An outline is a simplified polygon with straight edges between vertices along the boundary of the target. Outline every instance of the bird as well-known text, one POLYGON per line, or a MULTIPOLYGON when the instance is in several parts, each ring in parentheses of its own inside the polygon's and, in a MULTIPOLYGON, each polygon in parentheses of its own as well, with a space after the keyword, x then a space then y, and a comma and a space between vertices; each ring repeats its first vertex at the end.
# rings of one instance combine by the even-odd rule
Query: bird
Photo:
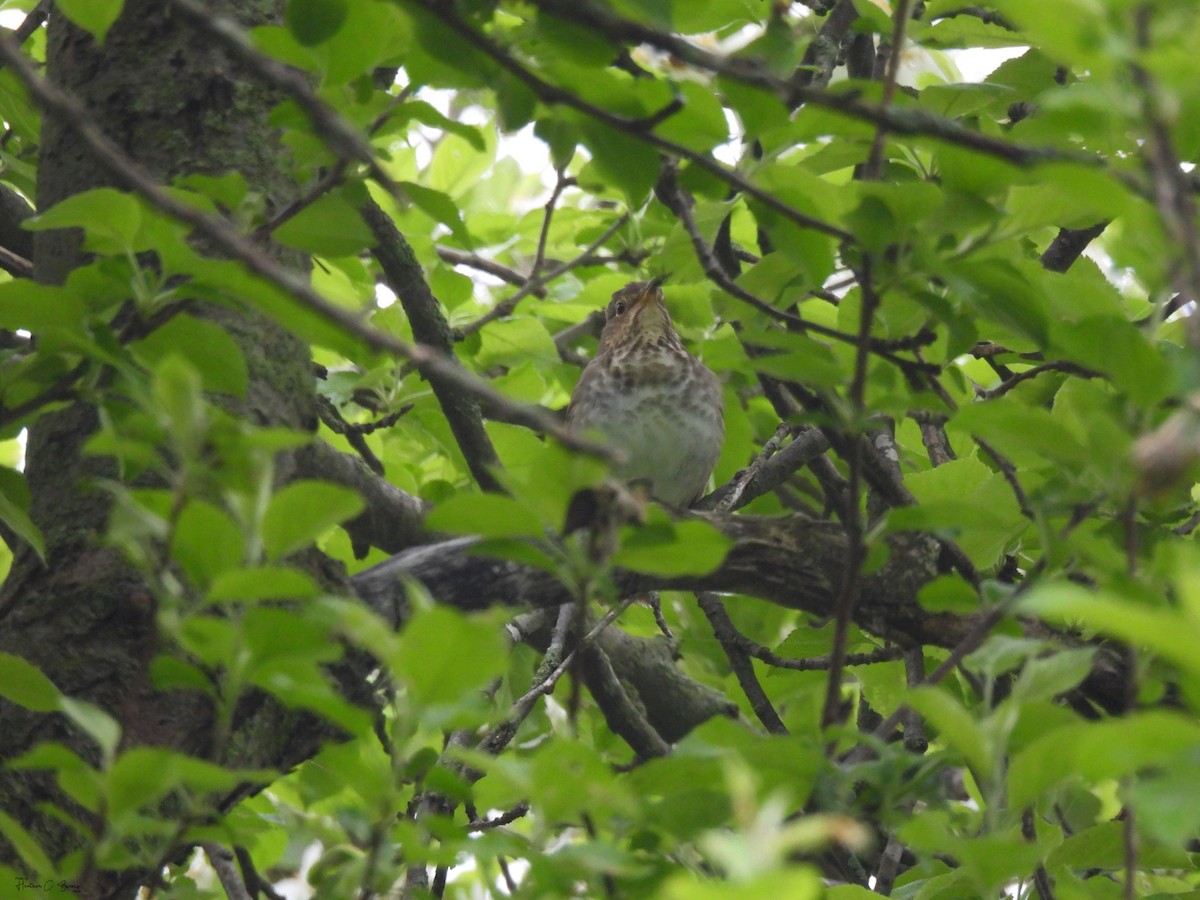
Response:
POLYGON ((632 484, 644 483, 654 499, 674 507, 689 507, 703 494, 718 459, 724 436, 723 390, 716 375, 686 350, 669 316, 659 278, 646 282, 632 282, 614 293, 605 311, 606 320, 596 355, 589 361, 576 384, 567 410, 566 427, 577 432, 596 430, 625 457, 612 470, 615 477, 632 484))

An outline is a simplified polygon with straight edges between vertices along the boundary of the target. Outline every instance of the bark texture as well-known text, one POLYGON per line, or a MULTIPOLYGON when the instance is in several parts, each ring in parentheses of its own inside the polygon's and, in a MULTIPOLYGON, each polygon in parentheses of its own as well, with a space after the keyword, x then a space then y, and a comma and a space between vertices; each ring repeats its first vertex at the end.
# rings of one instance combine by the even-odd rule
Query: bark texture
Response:
MULTIPOLYGON (((44 567, 31 552, 18 552, 10 577, 0 591, 0 650, 25 657, 49 676, 64 694, 90 701, 117 718, 122 727, 122 747, 150 744, 240 767, 286 767, 306 757, 330 731, 311 716, 287 710, 264 696, 251 696, 239 707, 227 746, 214 747, 211 706, 199 692, 155 692, 148 675, 150 662, 161 652, 154 598, 134 569, 99 540, 111 506, 97 480, 117 477, 115 466, 105 458, 84 455, 80 449, 99 421, 96 408, 79 402, 39 420, 29 437, 27 475, 33 498, 32 514, 47 539, 47 562, 44 567)), ((47 78, 81 99, 102 128, 155 177, 168 184, 181 174, 238 172, 273 204, 285 203, 293 194, 283 149, 266 118, 277 99, 158 0, 129 0, 102 48, 55 11, 49 21, 47 78)), ((280 327, 253 313, 206 306, 201 313, 221 324, 241 346, 251 378, 247 395, 231 411, 256 423, 311 430, 315 422, 311 368, 307 346, 280 327)), ((67 197, 110 182, 70 123, 48 117, 43 128, 37 205, 42 210, 67 197)), ((0 767, 0 807, 26 825, 53 859, 69 853, 79 839, 72 829, 37 808, 50 798, 73 809, 38 772, 0 767)), ((10 760, 42 741, 60 741, 86 759, 97 763, 97 747, 59 714, 37 714, 0 699, 0 760, 10 760)), ((78 230, 39 232, 34 243, 35 277, 45 283, 62 283, 86 258, 78 230)), ((213 0, 209 8, 249 26, 281 20, 284 0, 213 0)), ((88 867, 81 882, 84 897, 130 896, 140 873, 108 873, 88 867)), ((344 573, 314 553, 307 560, 320 581, 333 589, 344 588, 344 573)), ((352 696, 363 683, 364 660, 349 660, 338 671, 352 696)), ((11 847, 0 839, 0 862, 21 869, 11 847)), ((278 462, 278 478, 288 480, 297 464, 291 456, 278 462)), ((82 822, 89 822, 83 810, 73 807, 82 822)))

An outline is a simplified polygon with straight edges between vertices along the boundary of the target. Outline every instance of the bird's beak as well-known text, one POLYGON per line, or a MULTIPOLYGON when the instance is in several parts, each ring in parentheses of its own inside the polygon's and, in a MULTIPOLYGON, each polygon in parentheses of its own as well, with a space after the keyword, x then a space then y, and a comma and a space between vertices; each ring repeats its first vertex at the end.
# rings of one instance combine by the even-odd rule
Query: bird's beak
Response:
POLYGON ((661 296, 661 286, 665 279, 659 277, 653 279, 647 283, 638 297, 636 303, 639 308, 645 308, 657 298, 661 296))

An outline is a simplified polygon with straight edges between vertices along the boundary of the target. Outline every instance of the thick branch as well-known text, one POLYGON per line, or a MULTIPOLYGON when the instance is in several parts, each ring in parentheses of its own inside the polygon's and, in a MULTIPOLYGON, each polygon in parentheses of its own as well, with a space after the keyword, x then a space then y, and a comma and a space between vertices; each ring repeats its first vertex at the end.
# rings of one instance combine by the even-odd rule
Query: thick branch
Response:
POLYGON ((422 530, 422 521, 428 506, 425 502, 397 488, 376 474, 359 457, 341 452, 323 441, 316 441, 295 454, 297 476, 331 481, 354 489, 362 496, 366 505, 365 511, 345 526, 356 551, 373 546, 390 553, 399 552, 428 540, 428 534, 422 530))
MULTIPOLYGON (((375 202, 369 201, 359 209, 378 243, 373 250, 390 287, 399 299, 408 317, 415 340, 438 351, 448 360, 455 360, 451 347, 449 326, 425 279, 420 265, 411 247, 394 223, 375 202)), ((499 466, 499 460, 484 428, 478 402, 471 394, 437 372, 428 372, 427 377, 476 482, 485 490, 498 492, 502 489, 492 470, 499 466)))
MULTIPOLYGON (((692 514, 713 524, 735 543, 723 562, 709 574, 660 577, 620 571, 615 574, 619 586, 626 594, 657 589, 702 590, 746 594, 821 617, 832 614, 834 592, 845 563, 846 538, 840 526, 803 517, 773 518, 692 514)), ((413 548, 353 577, 355 588, 374 608, 393 608, 399 616, 405 605, 400 579, 412 576, 423 582, 437 601, 463 609, 482 609, 496 604, 550 606, 572 601, 571 593, 550 574, 534 568, 471 553, 477 539, 466 537, 413 548)), ((953 647, 972 626, 973 618, 925 612, 915 601, 919 588, 937 575, 940 545, 932 537, 914 534, 889 537, 890 558, 884 566, 863 578, 862 597, 854 619, 865 630, 907 646, 916 643, 953 647)))

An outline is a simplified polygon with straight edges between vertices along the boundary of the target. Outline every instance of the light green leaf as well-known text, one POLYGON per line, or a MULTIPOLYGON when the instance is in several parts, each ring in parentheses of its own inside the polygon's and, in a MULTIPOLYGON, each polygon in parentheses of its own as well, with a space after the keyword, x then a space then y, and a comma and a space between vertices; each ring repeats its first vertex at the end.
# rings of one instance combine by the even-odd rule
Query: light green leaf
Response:
POLYGON ((82 333, 87 315, 87 307, 83 300, 63 287, 35 284, 26 279, 0 284, 0 327, 12 331, 23 329, 38 335, 53 329, 63 329, 77 334, 82 333))
POLYGON ((130 346, 152 367, 169 354, 178 354, 188 361, 199 373, 206 390, 225 393, 240 397, 244 396, 248 383, 247 367, 239 345, 225 330, 215 323, 184 314, 179 314, 141 340, 130 346))
POLYGON ((229 569, 218 573, 212 582, 206 598, 211 602, 252 602, 277 599, 296 599, 314 596, 319 592, 311 576, 294 568, 279 566, 261 566, 263 567, 229 569))
POLYGON ((612 558, 614 565, 653 575, 668 576, 691 574, 701 575, 712 571, 718 567, 733 544, 732 540, 706 522, 691 520, 673 522, 660 510, 650 512, 646 525, 622 528, 622 543, 612 558))
POLYGON ((227 512, 205 501, 193 500, 184 508, 177 521, 171 544, 171 554, 194 584, 202 587, 208 585, 221 574, 241 563, 244 551, 244 538, 240 527, 227 512))
MULTIPOLYGON (((77 227, 85 231, 85 248, 94 252, 109 255, 125 254, 139 249, 137 238, 142 222, 142 210, 139 201, 131 195, 112 188, 97 188, 70 196, 47 210, 24 222, 23 227, 28 230, 39 231, 77 227)), ((83 0, 83 5, 90 5, 90 0, 83 0)))
POLYGON ((339 193, 329 193, 320 198, 275 230, 274 236, 281 243, 314 255, 329 257, 350 256, 375 245, 376 241, 373 234, 354 205, 339 193))
POLYGON ((966 614, 977 611, 979 607, 979 598, 974 589, 960 577, 955 575, 945 575, 937 578, 923 586, 918 593, 918 601, 922 608, 933 613, 951 613, 966 614))
POLYGON ((552 338, 542 321, 529 317, 517 317, 494 322, 482 331, 480 348, 475 357, 475 365, 482 369, 502 365, 509 366, 532 360, 548 364, 556 362, 558 358, 557 350, 552 338))
POLYGON ((23 658, 7 653, 0 652, 0 694, 20 705, 37 712, 51 712, 59 709, 62 695, 50 679, 38 668, 23 658))
POLYGON ((497 494, 457 494, 431 511, 426 520, 427 527, 433 531, 441 531, 450 533, 479 535, 490 538, 530 536, 540 537, 544 535, 546 526, 534 511, 518 500, 497 494))
POLYGON ((486 152, 486 145, 478 128, 447 117, 427 102, 416 100, 410 100, 400 105, 396 113, 397 117, 403 119, 407 117, 429 126, 455 134, 464 139, 472 148, 481 153, 486 152))
POLYGON ((505 669, 507 658, 507 648, 503 633, 494 617, 471 617, 445 607, 433 607, 420 611, 404 628, 394 657, 390 660, 394 674, 403 679, 419 705, 473 703, 485 685, 505 669))
POLYGON ((1200 677, 1200 659, 1195 650, 1200 644, 1200 624, 1190 617, 1172 609, 1150 607, 1067 583, 1048 583, 1035 588, 1021 602, 1020 611, 1039 616, 1050 621, 1077 626, 1082 625, 1146 648, 1178 665, 1200 677))
POLYGON ((958 459, 906 478, 905 482, 919 501, 917 505, 894 509, 889 513, 888 524, 892 530, 934 530, 954 536, 963 550, 979 567, 992 565, 1004 551, 1008 544, 1024 527, 1025 523, 1010 488, 1000 475, 993 473, 977 459, 958 459))
POLYGON ((412 203, 436 221, 448 227, 455 238, 465 246, 470 246, 471 240, 462 217, 462 213, 454 200, 448 194, 411 182, 402 182, 401 188, 412 203))
POLYGON ((268 558, 275 560, 308 546, 330 528, 356 516, 363 508, 363 500, 355 491, 331 483, 311 480, 300 480, 288 485, 273 496, 264 517, 262 528, 262 539, 268 558))
POLYGON ((1096 652, 1094 648, 1062 649, 1044 657, 1034 659, 1027 663, 1013 688, 1012 696, 1018 698, 1024 704, 1053 698, 1075 687, 1089 674, 1096 652))
POLYGON ((41 532, 31 519, 28 512, 30 501, 29 488, 22 474, 11 469, 0 466, 0 519, 22 540, 30 546, 44 563, 45 559, 44 539, 41 532))
POLYGON ((21 824, 6 813, 0 809, 0 831, 30 870, 41 878, 49 878, 58 871, 37 841, 21 824))
POLYGON ((967 710, 945 691, 937 688, 917 688, 909 694, 908 703, 938 731, 942 740, 962 754, 978 781, 982 783, 990 780, 995 764, 994 752, 987 735, 967 710))
POLYGON ((121 736, 121 728, 118 721, 98 706, 89 702, 70 697, 62 696, 59 710, 97 742, 105 760, 111 759, 114 755, 121 736))
POLYGON ((1158 765, 1182 752, 1200 753, 1200 725, 1190 716, 1161 710, 1133 713, 1121 719, 1097 722, 1081 722, 1059 728, 1041 737, 1013 757, 1008 774, 1009 797, 1013 808, 1024 808, 1043 793, 1069 777, 1077 776, 1092 784, 1107 779, 1124 777, 1158 765))

